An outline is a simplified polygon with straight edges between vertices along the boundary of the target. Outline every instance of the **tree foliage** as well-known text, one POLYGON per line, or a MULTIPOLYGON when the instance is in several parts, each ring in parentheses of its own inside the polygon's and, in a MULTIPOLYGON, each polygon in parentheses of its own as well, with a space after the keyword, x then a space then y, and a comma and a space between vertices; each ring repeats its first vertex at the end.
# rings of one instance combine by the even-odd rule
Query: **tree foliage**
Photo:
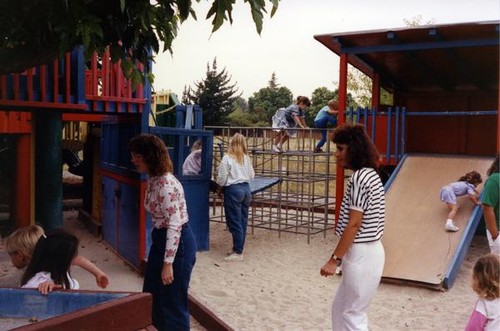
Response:
MULTIPOLYGON (((364 108, 366 107, 371 108, 372 89, 372 80, 356 68, 351 68, 348 74, 347 89, 353 97, 352 102, 348 102, 348 107, 359 107, 364 108)), ((380 105, 393 105, 393 96, 389 92, 382 88, 380 90, 380 105)))
MULTIPOLYGON (((151 50, 156 54, 160 51, 160 45, 163 44, 162 52, 171 51, 172 42, 177 35, 180 24, 189 17, 197 19, 192 0, 66 0, 43 1, 39 0, 23 1, 5 0, 0 3, 0 74, 19 72, 31 67, 47 63, 80 45, 84 47, 87 57, 96 51, 101 55, 109 46, 112 62, 120 61, 125 74, 136 78, 140 74, 137 69, 138 61, 146 66, 152 57, 151 50)), ((205 19, 211 19, 214 32, 227 21, 232 22, 232 10, 236 0, 212 0, 212 5, 205 19)), ((266 3, 272 6, 271 17, 276 11, 280 0, 244 0, 250 7, 252 17, 258 33, 261 32, 266 3)))
POLYGON ((424 23, 422 23, 423 18, 420 14, 416 16, 409 19, 403 19, 404 24, 407 26, 411 27, 415 27, 423 25, 428 25, 435 24, 436 20, 433 18, 428 20, 424 23))
POLYGON ((241 96, 235 83, 231 85, 231 76, 227 73, 225 68, 219 72, 217 68, 217 62, 215 57, 211 66, 207 62, 206 78, 195 83, 195 90, 190 87, 185 88, 182 99, 185 103, 191 103, 198 104, 203 110, 203 117, 204 125, 213 126, 227 124, 227 116, 233 109, 233 103, 241 96))
POLYGON ((329 90, 327 87, 318 87, 312 92, 311 99, 311 105, 306 111, 306 122, 310 127, 314 127, 314 119, 318 111, 322 108, 327 105, 328 101, 332 99, 338 99, 338 88, 334 91, 329 90))
POLYGON ((282 87, 278 84, 276 74, 273 73, 267 87, 263 88, 256 92, 249 98, 248 103, 249 111, 252 118, 255 123, 259 122, 266 125, 263 126, 269 126, 271 118, 279 108, 289 106, 293 101, 293 95, 290 89, 286 87, 282 87))
POLYGON ((255 123, 249 114, 247 101, 244 98, 238 97, 233 104, 233 110, 227 117, 230 125, 232 126, 249 127, 256 126, 255 123))

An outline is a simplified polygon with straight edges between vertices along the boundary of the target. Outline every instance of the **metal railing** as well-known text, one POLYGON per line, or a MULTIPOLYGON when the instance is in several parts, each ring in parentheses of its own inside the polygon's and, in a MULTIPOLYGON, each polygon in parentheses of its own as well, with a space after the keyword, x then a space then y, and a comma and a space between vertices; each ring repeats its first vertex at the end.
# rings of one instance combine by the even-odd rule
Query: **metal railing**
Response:
MULTIPOLYGON (((279 235, 284 232, 306 235, 309 244, 312 235, 321 233, 326 234, 326 230, 333 229, 335 199, 332 195, 335 191, 335 164, 333 154, 332 144, 327 142, 324 147, 326 151, 319 153, 315 153, 314 148, 321 135, 321 129, 298 129, 297 138, 292 138, 285 144, 283 153, 272 152, 272 145, 276 132, 268 127, 230 127, 214 126, 204 128, 214 131, 214 148, 213 175, 217 176, 217 170, 222 156, 226 153, 230 138, 237 132, 243 134, 247 139, 248 150, 253 163, 255 172, 257 177, 280 178, 279 183, 253 195, 249 217, 249 224, 253 233, 256 228, 278 231, 279 235)), ((211 221, 218 222, 225 222, 221 200, 214 194, 211 198, 211 221)))

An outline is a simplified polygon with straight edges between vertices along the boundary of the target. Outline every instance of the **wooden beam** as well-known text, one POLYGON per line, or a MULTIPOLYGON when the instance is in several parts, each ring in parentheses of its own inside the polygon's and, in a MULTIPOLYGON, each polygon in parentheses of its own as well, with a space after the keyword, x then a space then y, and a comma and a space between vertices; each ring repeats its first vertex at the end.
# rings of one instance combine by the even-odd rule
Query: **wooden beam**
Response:
MULTIPOLYGON (((339 79, 339 113, 337 117, 339 125, 343 125, 345 121, 345 111, 347 104, 347 87, 348 65, 348 54, 341 54, 340 58, 339 79)), ((336 226, 340 213, 340 209, 344 188, 344 168, 338 165, 337 164, 336 171, 336 185, 335 208, 335 224, 336 226)))

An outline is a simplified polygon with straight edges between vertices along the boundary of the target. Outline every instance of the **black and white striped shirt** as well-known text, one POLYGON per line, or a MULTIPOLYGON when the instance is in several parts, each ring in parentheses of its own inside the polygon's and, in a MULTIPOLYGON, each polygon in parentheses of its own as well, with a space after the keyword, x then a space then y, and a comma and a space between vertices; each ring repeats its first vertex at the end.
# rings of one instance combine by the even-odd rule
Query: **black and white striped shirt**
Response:
POLYGON ((358 231, 354 240, 354 243, 372 242, 380 239, 383 234, 385 223, 385 202, 384 189, 379 176, 375 170, 371 168, 363 168, 359 170, 354 171, 347 184, 347 188, 342 201, 339 219, 336 227, 335 234, 341 236, 343 233, 349 221, 349 212, 351 209, 359 211, 363 213, 363 217, 361 226, 358 231))

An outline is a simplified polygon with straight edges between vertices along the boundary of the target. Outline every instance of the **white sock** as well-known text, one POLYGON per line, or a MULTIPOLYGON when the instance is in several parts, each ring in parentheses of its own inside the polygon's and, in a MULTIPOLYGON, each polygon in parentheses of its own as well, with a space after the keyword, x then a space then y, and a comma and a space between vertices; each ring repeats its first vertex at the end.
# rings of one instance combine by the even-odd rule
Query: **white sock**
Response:
POLYGON ((280 141, 276 146, 277 146, 280 150, 282 145, 280 141))
POLYGON ((446 224, 453 224, 454 223, 452 219, 447 219, 446 224))

